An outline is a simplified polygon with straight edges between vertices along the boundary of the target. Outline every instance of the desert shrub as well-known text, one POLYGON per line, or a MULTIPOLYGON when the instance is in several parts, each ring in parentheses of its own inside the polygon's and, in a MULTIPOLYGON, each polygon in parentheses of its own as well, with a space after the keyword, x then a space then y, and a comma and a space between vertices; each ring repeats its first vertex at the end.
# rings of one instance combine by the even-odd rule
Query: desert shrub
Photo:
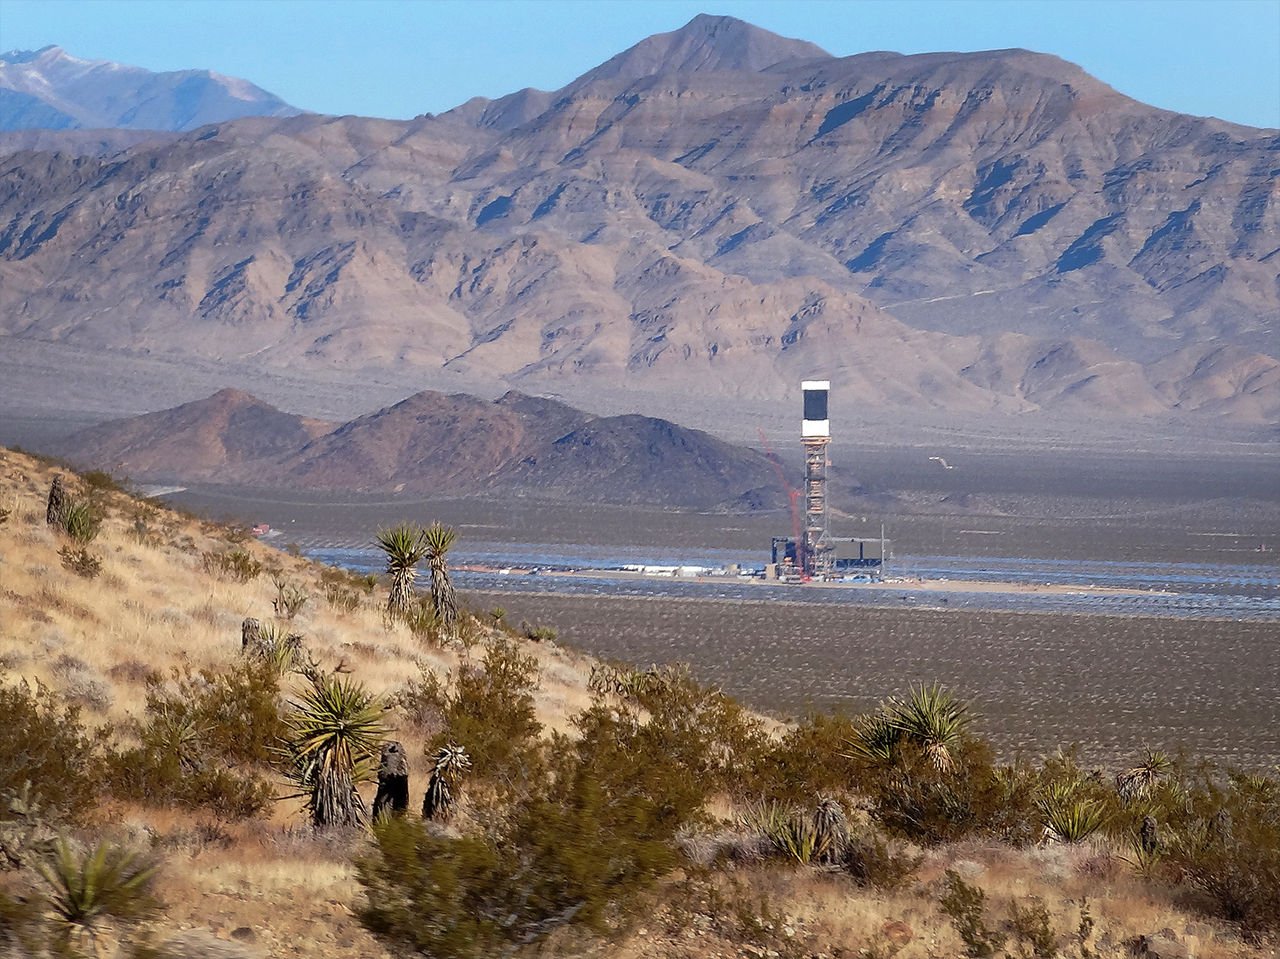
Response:
POLYGON ((847 844, 840 864, 844 870, 857 885, 885 891, 893 891, 906 885, 923 861, 923 856, 914 854, 887 840, 873 831, 852 838, 847 844))
POLYGON ((236 549, 225 552, 202 552, 202 562, 204 570, 212 575, 242 583, 250 582, 263 572, 263 564, 252 556, 247 550, 236 549))
POLYGON ((783 803, 807 802, 813 795, 837 793, 855 788, 861 773, 861 766, 848 756, 845 744, 854 734, 854 720, 849 717, 814 714, 805 718, 775 742, 763 744, 755 767, 744 774, 743 789, 754 794, 783 803))
POLYGON ((3 526, 8 520, 12 514, 12 510, 9 508, 0 507, 0 526, 3 526))
POLYGON ((205 808, 239 819, 259 813, 274 797, 274 791, 259 771, 277 758, 279 745, 287 731, 279 705, 279 674, 272 663, 246 658, 223 672, 207 670, 195 675, 175 672, 169 684, 156 677, 149 679, 144 717, 133 729, 139 744, 110 757, 107 779, 115 795, 138 800, 205 808))
POLYGON ((354 612, 361 605, 361 593, 357 591, 335 583, 325 583, 323 588, 326 601, 331 608, 346 612, 354 612))
POLYGON ((556 630, 552 627, 543 625, 533 624, 523 620, 520 625, 520 632, 526 638, 535 642, 554 642, 558 635, 556 630))
POLYGON ((324 566, 320 572, 321 582, 326 585, 334 585, 355 591, 366 596, 371 596, 377 585, 378 579, 375 574, 358 574, 340 567, 324 566))
POLYGON ((1028 959, 1055 959, 1059 954, 1057 947, 1058 936, 1053 926, 1049 912, 1043 900, 1038 897, 1029 897, 1025 904, 1014 900, 1010 906, 1010 914, 1007 924, 1010 936, 1018 946, 1020 954, 1028 959))
POLYGON ((80 707, 68 703, 38 682, 34 688, 24 680, 12 684, 0 671, 0 715, 3 719, 3 733, 0 737, 0 795, 30 794, 36 797, 50 821, 75 820, 83 817, 95 805, 99 788, 99 775, 105 742, 110 732, 105 728, 92 735, 80 722, 80 707))
POLYGON ((481 835, 446 839, 430 823, 395 821, 375 826, 375 850, 357 864, 367 903, 360 914, 367 927, 394 942, 441 958, 497 955, 516 944, 537 942, 557 927, 572 924, 602 931, 677 861, 673 838, 676 829, 691 816, 700 795, 679 777, 638 728, 601 705, 578 716, 580 739, 554 736, 546 765, 538 767, 536 788, 529 789, 481 835))
POLYGON ((397 695, 396 702, 416 724, 434 732, 427 744, 427 754, 433 754, 450 742, 464 747, 472 762, 474 779, 507 790, 528 779, 538 760, 541 725, 537 722, 534 696, 539 680, 536 659, 522 652, 516 641, 498 636, 487 645, 480 663, 465 663, 445 682, 430 669, 422 668, 420 676, 397 695))
POLYGON ((868 766, 862 775, 863 789, 870 803, 870 814, 889 834, 927 845, 954 842, 970 836, 1034 832, 1038 822, 1033 814, 1021 825, 1009 822, 1009 809, 1004 805, 1008 788, 996 771, 989 748, 984 741, 966 735, 950 747, 951 767, 941 770, 926 749, 907 742, 896 748, 893 761, 868 766))
POLYGON ((468 836, 450 839, 419 823, 393 817, 374 825, 375 851, 357 861, 357 875, 367 898, 357 915, 369 930, 420 954, 447 959, 476 959, 496 954, 508 937, 504 883, 510 878, 511 866, 488 838, 468 836))
POLYGON ((276 577, 272 581, 277 593, 272 605, 276 616, 291 621, 298 615, 310 598, 308 593, 301 587, 276 577))
POLYGON ((103 494, 128 494, 127 480, 117 478, 108 472, 101 470, 90 470, 80 474, 80 479, 88 491, 90 497, 97 497, 103 494))
POLYGON ((416 638, 428 645, 438 647, 443 645, 447 634, 430 598, 423 596, 414 596, 393 616, 389 611, 386 615, 387 620, 398 618, 402 620, 416 638))
POLYGON ((1280 781, 1270 777, 1233 774, 1223 783, 1204 771, 1198 781, 1188 784, 1186 815, 1170 829, 1164 855, 1167 867, 1183 882, 1200 891, 1215 914, 1239 924, 1245 936, 1253 937, 1280 930, 1280 781))
POLYGON ((943 893, 938 904, 965 945, 965 955, 977 959, 996 956, 1003 947, 1007 939, 1005 934, 987 925, 985 893, 979 888, 969 884, 954 870, 948 870, 945 875, 943 893))
POLYGON ((68 502, 61 520, 61 529, 75 543, 82 547, 93 541, 100 532, 103 519, 102 510, 89 500, 73 499, 68 502))
POLYGON ((643 723, 644 736, 669 755, 673 764, 683 775, 697 779, 708 794, 723 791, 741 797, 770 742, 760 722, 733 699, 718 689, 699 684, 686 666, 668 666, 623 698, 619 708, 623 714, 631 713, 631 722, 639 723, 638 708, 647 718, 643 723))
POLYGON ((87 579, 95 579, 102 571, 102 560, 84 547, 76 548, 67 546, 60 549, 59 553, 63 567, 81 577, 87 579))

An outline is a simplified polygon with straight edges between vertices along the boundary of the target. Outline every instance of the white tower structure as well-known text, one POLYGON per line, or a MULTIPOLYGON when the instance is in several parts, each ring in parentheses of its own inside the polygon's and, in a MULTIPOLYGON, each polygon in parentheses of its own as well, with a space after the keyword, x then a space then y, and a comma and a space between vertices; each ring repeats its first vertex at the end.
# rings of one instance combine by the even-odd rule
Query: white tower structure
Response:
POLYGON ((805 469, 804 487, 805 507, 803 542, 798 545, 800 569, 808 576, 820 576, 830 572, 832 551, 828 538, 826 499, 826 477, 828 461, 828 449, 831 439, 828 406, 830 381, 802 381, 803 402, 802 443, 804 451, 805 469))

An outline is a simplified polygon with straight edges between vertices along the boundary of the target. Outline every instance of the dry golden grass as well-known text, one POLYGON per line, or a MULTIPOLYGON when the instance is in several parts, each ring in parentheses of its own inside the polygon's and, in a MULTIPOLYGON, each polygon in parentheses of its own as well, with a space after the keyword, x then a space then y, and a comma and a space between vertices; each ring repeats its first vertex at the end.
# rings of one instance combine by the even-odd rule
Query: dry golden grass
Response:
MULTIPOLYGON (((440 671, 458 668, 460 652, 426 647, 402 626, 387 627, 375 596, 350 613, 328 606, 319 567, 195 518, 144 506, 121 494, 110 494, 110 514, 91 550, 103 558, 102 575, 89 581, 63 568, 57 551, 63 543, 44 523, 45 496, 56 469, 26 456, 0 449, 0 506, 11 514, 0 527, 0 666, 9 674, 45 683, 80 703, 90 724, 119 724, 142 711, 148 674, 228 666, 240 653, 240 623, 247 616, 270 620, 276 591, 267 573, 243 584, 209 574, 201 554, 241 548, 311 596, 289 628, 305 635, 308 651, 324 665, 348 670, 377 693, 390 694, 418 675, 420 662, 440 671), (140 537, 133 521, 145 513, 148 533, 140 537)), ((1233 959, 1256 954, 1223 928, 1189 918, 1113 862, 1087 849, 1015 851, 996 845, 956 847, 929 852, 911 888, 889 893, 856 889, 843 879, 781 866, 731 870, 713 880, 722 898, 686 899, 678 875, 658 895, 666 900, 621 940, 605 944, 563 939, 563 949, 631 959, 759 955, 898 956, 902 959, 953 959, 964 951, 937 903, 936 883, 948 868, 958 868, 986 890, 994 909, 1007 911, 1009 900, 1041 896, 1064 934, 1078 927, 1081 900, 1087 898, 1095 921, 1099 956, 1120 956, 1119 944, 1132 935, 1170 929, 1195 946, 1197 959, 1233 959), (753 911, 768 920, 750 930, 753 911)), ((207 814, 117 805, 103 817, 102 830, 158 851, 163 860, 164 928, 203 930, 219 939, 234 936, 265 956, 383 957, 389 955, 352 915, 360 896, 351 862, 359 837, 318 838, 305 829, 297 801, 286 801, 260 821, 215 824, 207 814)), ((569 730, 571 717, 588 704, 589 658, 548 644, 525 644, 542 669, 537 716, 547 729, 569 730)), ((414 759, 415 790, 425 782, 422 733, 405 724, 393 732, 414 759)), ((732 809, 719 801, 708 811, 727 819, 732 809)))

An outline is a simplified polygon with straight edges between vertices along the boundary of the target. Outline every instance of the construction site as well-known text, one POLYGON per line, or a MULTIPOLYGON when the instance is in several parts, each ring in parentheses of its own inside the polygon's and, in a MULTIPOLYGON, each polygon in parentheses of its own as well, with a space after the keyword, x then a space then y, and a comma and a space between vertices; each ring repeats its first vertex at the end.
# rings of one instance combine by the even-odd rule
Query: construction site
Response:
POLYGON ((771 544, 770 561, 764 568, 765 580, 795 582, 882 581, 886 572, 891 544, 886 540, 883 524, 879 538, 833 536, 829 525, 827 484, 832 437, 829 410, 830 381, 802 381, 803 407, 800 436, 803 452, 803 482, 798 490, 789 481, 781 465, 777 465, 779 481, 787 491, 792 528, 789 536, 773 536, 771 544))

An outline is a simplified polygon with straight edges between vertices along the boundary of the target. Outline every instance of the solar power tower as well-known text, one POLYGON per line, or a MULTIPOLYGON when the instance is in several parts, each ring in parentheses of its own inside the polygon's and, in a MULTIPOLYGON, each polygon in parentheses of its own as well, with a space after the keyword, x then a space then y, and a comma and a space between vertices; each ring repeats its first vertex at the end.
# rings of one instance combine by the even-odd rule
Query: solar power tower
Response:
POLYGON ((828 413, 829 381, 802 381, 803 401, 802 441, 805 464, 804 486, 805 504, 805 520, 800 565, 806 576, 825 576, 832 569, 832 551, 828 535, 826 484, 828 460, 828 449, 831 439, 828 413))

